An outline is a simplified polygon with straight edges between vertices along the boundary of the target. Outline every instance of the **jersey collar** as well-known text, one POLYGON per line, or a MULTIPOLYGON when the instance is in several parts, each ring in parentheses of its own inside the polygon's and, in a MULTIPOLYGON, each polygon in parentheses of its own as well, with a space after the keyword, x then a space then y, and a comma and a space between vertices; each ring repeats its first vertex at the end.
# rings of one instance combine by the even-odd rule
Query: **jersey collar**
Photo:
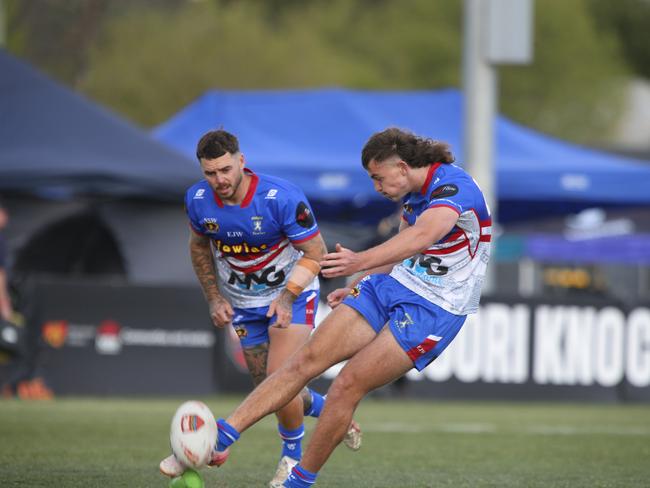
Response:
MULTIPOLYGON (((252 200, 257 188, 259 181, 259 177, 251 170, 247 168, 244 168, 244 173, 251 176, 249 187, 245 196, 243 200, 240 205, 240 208, 245 208, 249 206, 252 200)), ((224 203, 217 194, 217 193, 213 191, 214 198, 216 203, 220 208, 224 208, 224 203)))
POLYGON ((437 169, 441 166, 442 162, 436 162, 430 165, 426 179, 420 191, 421 195, 426 195, 429 186, 437 169))

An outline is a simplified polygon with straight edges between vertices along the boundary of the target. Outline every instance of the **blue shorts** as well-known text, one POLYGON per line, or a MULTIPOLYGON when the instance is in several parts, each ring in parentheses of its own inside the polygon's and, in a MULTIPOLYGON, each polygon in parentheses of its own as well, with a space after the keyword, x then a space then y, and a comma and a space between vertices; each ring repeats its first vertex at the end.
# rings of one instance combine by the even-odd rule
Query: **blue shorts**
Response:
POLYGON ((342 302, 360 313, 378 334, 387 322, 391 332, 399 344, 413 362, 416 369, 420 371, 437 358, 451 342, 460 330, 467 316, 452 314, 405 287, 389 275, 378 274, 365 277, 342 302))
MULTIPOLYGON (((276 314, 269 318, 265 316, 269 309, 269 305, 264 307, 248 308, 234 308, 234 312, 232 325, 239 338, 241 344, 243 348, 247 348, 269 342, 268 327, 276 321, 276 314)), ((292 323, 297 324, 307 324, 313 328, 319 300, 319 290, 304 291, 294 302, 292 316, 292 323)))

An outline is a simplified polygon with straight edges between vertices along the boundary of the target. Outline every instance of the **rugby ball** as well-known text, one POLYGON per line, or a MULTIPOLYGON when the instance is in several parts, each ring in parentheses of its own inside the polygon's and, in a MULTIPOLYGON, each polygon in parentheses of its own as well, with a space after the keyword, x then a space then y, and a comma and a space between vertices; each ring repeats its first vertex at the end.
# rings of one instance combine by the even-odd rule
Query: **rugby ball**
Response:
POLYGON ((178 408, 172 420, 170 432, 170 441, 173 453, 182 464, 190 468, 200 468, 208 464, 211 459, 212 451, 217 439, 217 425, 211 410, 201 401, 187 401, 178 408))

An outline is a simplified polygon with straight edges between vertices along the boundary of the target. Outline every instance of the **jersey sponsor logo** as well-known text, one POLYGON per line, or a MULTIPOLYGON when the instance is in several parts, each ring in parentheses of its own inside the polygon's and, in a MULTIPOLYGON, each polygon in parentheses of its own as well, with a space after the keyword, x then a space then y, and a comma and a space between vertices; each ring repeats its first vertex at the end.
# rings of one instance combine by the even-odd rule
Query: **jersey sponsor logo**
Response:
POLYGON ((458 194, 458 186, 454 184, 445 184, 434 189, 431 194, 430 198, 431 200, 436 199, 449 197, 458 194))
POLYGON ((197 190, 193 198, 194 199, 204 199, 205 189, 201 188, 197 190))
POLYGON ((245 242, 238 243, 234 244, 226 244, 219 240, 214 240, 213 243, 217 251, 226 254, 259 253, 268 249, 268 244, 263 244, 259 246, 252 246, 245 242))
POLYGON ((237 325, 239 326, 234 326, 234 329, 237 335, 240 339, 243 338, 247 337, 248 333, 246 327, 242 325, 237 325))
POLYGON ((420 254, 418 257, 414 256, 404 261, 403 264, 408 268, 417 270, 417 274, 424 273, 430 276, 442 276, 448 273, 448 267, 444 266, 441 266, 442 260, 435 256, 420 254))
POLYGON ((415 346, 406 352, 412 361, 416 361, 419 357, 424 355, 433 349, 442 339, 442 337, 431 335, 429 335, 423 342, 415 346))
POLYGON ((275 199, 277 195, 278 191, 277 189, 270 189, 265 197, 265 199, 275 199))
POLYGON ((262 229, 263 216, 254 216, 250 218, 252 219, 253 229, 252 234, 255 235, 260 235, 265 233, 262 229))
POLYGON ((276 266, 271 266, 258 273, 248 273, 242 275, 232 271, 228 281, 228 285, 234 285, 240 288, 250 290, 260 290, 282 284, 284 282, 286 275, 282 269, 276 272, 276 266))
POLYGON ((203 220, 203 224, 205 228, 207 233, 217 233, 219 230, 219 225, 216 218, 204 218, 203 220))
POLYGON ((300 202, 296 209, 296 222, 302 227, 307 228, 311 228, 314 224, 314 217, 311 211, 308 206, 304 202, 300 202))
POLYGON ((407 271, 416 276, 423 281, 435 285, 443 285, 443 276, 448 273, 448 268, 445 266, 440 266, 442 260, 434 256, 424 255, 419 255, 402 261, 402 265, 407 271))

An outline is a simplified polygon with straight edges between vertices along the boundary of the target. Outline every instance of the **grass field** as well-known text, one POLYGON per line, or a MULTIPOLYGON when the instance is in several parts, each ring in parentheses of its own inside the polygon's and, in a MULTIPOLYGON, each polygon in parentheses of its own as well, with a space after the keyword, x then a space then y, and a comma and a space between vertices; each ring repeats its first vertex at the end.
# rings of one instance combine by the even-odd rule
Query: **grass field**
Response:
MULTIPOLYGON (((354 454, 339 446, 319 477, 318 487, 635 487, 650 486, 650 407, 639 405, 626 406, 578 404, 451 403, 367 399, 362 403, 356 416, 364 429, 364 444, 361 451, 354 454)), ((74 399, 32 403, 0 399, 0 483, 2 487, 167 487, 167 480, 157 472, 158 461, 168 453, 168 429, 171 416, 182 399, 74 399)), ((224 467, 203 471, 206 487, 265 487, 274 471, 280 453, 274 418, 268 418, 244 434, 224 467)), ((230 412, 239 398, 204 398, 218 417, 230 412)), ((307 419, 308 433, 312 430, 315 421, 307 419)))

